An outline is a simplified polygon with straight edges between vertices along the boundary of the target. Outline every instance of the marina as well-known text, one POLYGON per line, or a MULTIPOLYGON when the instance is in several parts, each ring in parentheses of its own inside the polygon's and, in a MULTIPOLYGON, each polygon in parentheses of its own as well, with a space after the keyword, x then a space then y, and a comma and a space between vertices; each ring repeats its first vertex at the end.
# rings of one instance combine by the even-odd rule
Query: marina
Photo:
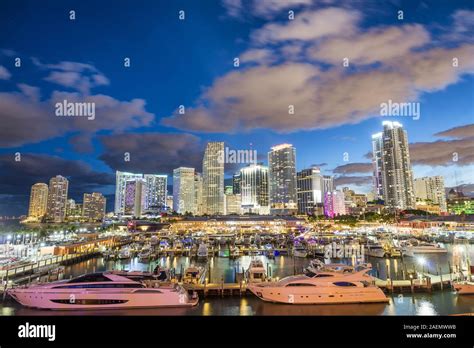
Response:
MULTIPOLYGON (((385 304, 372 303, 367 306, 378 309, 379 314, 399 313, 399 306, 406 307, 406 301, 416 302, 418 298, 429 304, 431 298, 443 299, 447 303, 464 303, 469 306, 456 308, 448 306, 442 310, 451 314, 471 312, 474 297, 457 293, 456 286, 471 279, 470 259, 474 256, 474 244, 438 243, 437 248, 443 248, 446 252, 425 253, 421 256, 386 256, 382 257, 363 255, 362 259, 338 257, 334 258, 319 257, 307 241, 312 237, 302 238, 285 236, 285 243, 280 235, 259 241, 253 246, 255 236, 246 236, 248 245, 238 245, 238 238, 232 235, 221 241, 214 237, 212 242, 199 237, 191 241, 190 236, 174 237, 141 233, 117 239, 117 243, 104 251, 92 250, 80 255, 72 254, 50 257, 39 261, 34 265, 24 265, 2 271, 3 280, 1 313, 6 315, 25 311, 42 313, 44 310, 21 307, 9 293, 17 288, 47 284, 57 280, 71 281, 75 277, 103 272, 122 272, 128 277, 141 277, 145 274, 154 274, 155 284, 150 288, 160 288, 167 284, 181 287, 197 308, 215 306, 213 312, 221 308, 219 314, 226 315, 230 313, 222 308, 223 303, 245 304, 252 307, 246 311, 251 313, 261 307, 286 306, 292 303, 277 304, 272 301, 261 301, 255 293, 259 286, 267 287, 271 284, 277 284, 288 277, 304 277, 299 279, 309 279, 307 271, 318 264, 329 266, 335 264, 350 268, 364 262, 369 265, 367 281, 375 289, 380 289, 385 295, 379 300, 385 304), (294 253, 291 241, 298 240, 299 249, 307 252, 306 258, 294 253), (157 279, 162 271, 165 278, 157 279), (55 271, 56 267, 61 267, 61 271, 55 271), (268 249, 273 251, 269 257, 268 249)), ((326 313, 329 309, 320 309, 320 306, 332 308, 334 314, 343 315, 347 309, 356 306, 364 315, 359 299, 354 304, 346 303, 335 305, 330 303, 305 305, 313 308, 295 311, 311 314, 326 313)), ((183 309, 177 308, 170 312, 190 314, 196 312, 196 308, 183 309)), ((413 314, 416 307, 408 307, 406 315, 413 314)), ((150 309, 126 309, 140 313, 150 309)), ((54 311, 49 313, 60 315, 61 311, 54 311)), ((334 247, 331 241, 325 246, 334 247)), ((104 307, 100 312, 111 310, 104 307)), ((341 242, 347 237, 336 239, 341 242)), ((353 244, 355 237, 349 237, 353 244)))

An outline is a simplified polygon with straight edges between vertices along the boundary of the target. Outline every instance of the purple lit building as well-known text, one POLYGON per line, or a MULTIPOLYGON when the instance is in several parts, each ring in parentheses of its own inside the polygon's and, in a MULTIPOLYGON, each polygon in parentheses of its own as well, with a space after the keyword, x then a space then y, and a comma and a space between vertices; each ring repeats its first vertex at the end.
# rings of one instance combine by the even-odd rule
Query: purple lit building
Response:
POLYGON ((335 216, 342 215, 346 214, 345 205, 345 200, 344 193, 340 191, 325 192, 324 205, 324 212, 327 217, 334 218, 335 216))

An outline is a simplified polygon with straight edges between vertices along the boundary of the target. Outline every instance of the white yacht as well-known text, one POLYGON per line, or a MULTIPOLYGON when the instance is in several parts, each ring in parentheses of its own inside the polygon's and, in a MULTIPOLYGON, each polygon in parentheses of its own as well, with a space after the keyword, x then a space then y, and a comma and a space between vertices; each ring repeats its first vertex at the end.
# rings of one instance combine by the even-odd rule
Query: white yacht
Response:
POLYGON ((145 246, 144 246, 138 255, 140 261, 147 261, 151 258, 152 252, 151 246, 147 245, 145 246))
POLYGON ((256 260, 252 260, 246 272, 247 280, 250 283, 255 283, 264 282, 266 279, 266 271, 262 261, 258 259, 256 260))
POLYGON ((205 275, 205 270, 203 267, 199 267, 194 265, 191 265, 184 270, 183 280, 183 283, 188 284, 198 284, 203 283, 205 275))
POLYGON ((176 284, 165 285, 151 288, 141 282, 110 272, 103 272, 84 275, 70 280, 66 280, 45 284, 13 288, 8 290, 8 294, 19 303, 25 306, 42 309, 65 310, 87 310, 136 308, 183 307, 194 306, 199 302, 197 297, 191 298, 185 289, 176 284))
POLYGON ((346 274, 329 270, 327 271, 321 271, 311 276, 302 275, 286 277, 276 282, 268 282, 248 285, 249 290, 262 300, 270 302, 290 304, 336 304, 388 302, 389 300, 380 288, 372 284, 372 278, 366 273, 371 270, 362 266, 362 270, 356 271, 346 274))
POLYGON ((119 258, 117 259, 126 259, 130 258, 132 254, 130 248, 126 247, 125 247, 121 249, 120 250, 117 257, 119 258))
POLYGON ((384 258, 386 254, 386 251, 382 245, 378 243, 367 243, 364 250, 367 256, 382 258, 384 258))
POLYGON ((209 253, 207 244, 203 243, 200 243, 197 252, 197 258, 200 259, 207 259, 208 257, 208 253, 209 253))
POLYGON ((293 256, 295 257, 306 258, 308 255, 308 253, 306 249, 302 246, 295 246, 293 249, 293 256))
POLYGON ((438 244, 424 242, 420 242, 416 240, 411 240, 407 242, 401 243, 401 249, 404 256, 409 256, 413 257, 417 254, 422 254, 443 253, 447 253, 447 249, 443 248, 438 244))

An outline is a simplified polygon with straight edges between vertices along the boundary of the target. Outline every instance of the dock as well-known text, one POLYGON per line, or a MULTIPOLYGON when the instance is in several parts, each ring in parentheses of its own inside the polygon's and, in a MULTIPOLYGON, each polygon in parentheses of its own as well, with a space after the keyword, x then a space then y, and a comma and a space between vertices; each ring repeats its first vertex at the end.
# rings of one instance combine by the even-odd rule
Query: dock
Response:
POLYGON ((419 292, 431 292, 434 290, 442 290, 446 288, 452 288, 452 284, 454 280, 463 279, 462 275, 458 273, 450 273, 437 275, 426 273, 424 273, 421 278, 404 280, 399 280, 387 279, 385 280, 374 277, 374 284, 386 292, 392 293, 397 292, 397 293, 412 292, 410 293, 419 292))

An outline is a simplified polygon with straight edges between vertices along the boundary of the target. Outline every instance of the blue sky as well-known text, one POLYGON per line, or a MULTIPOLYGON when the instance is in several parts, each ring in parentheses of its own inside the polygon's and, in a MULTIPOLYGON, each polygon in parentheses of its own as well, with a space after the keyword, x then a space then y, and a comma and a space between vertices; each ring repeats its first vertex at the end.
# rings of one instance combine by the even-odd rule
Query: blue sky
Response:
POLYGON ((30 185, 60 173, 70 178, 71 196, 79 200, 82 193, 97 190, 110 194, 113 190, 113 173, 116 169, 170 174, 173 168, 182 165, 194 166, 200 171, 202 151, 207 141, 218 140, 235 149, 255 148, 264 157, 270 146, 285 142, 296 146, 298 170, 319 163, 328 174, 334 173, 341 183, 362 192, 370 191, 370 136, 380 130, 384 117, 379 116, 379 104, 390 99, 400 102, 420 102, 421 113, 419 121, 409 117, 389 118, 402 122, 408 133, 415 176, 443 174, 448 186, 473 184, 474 52, 473 1, 325 1, 295 0, 286 2, 270 0, 171 1, 15 1, 6 0, 0 4, 0 119, 4 126, 0 133, 0 215, 25 213, 30 185), (97 105, 97 117, 95 121, 57 119, 54 114, 54 102, 62 98, 94 101, 97 105), (133 161, 124 164, 122 157, 124 151, 131 151, 133 161), (291 103, 295 104, 296 116, 284 114, 291 103), (185 116, 176 115, 179 104, 187 107, 185 116), (349 56, 350 66, 342 69, 341 59, 349 56), (13 160, 16 151, 23 155, 20 164, 13 160), (459 57, 459 67, 452 68, 452 57, 459 57), (242 60, 238 69, 232 65, 235 56, 242 60), (132 60, 129 68, 122 66, 125 56, 132 60), (452 162, 452 152, 461 154, 458 162, 452 162), (22 58, 22 67, 14 67, 16 57, 22 58), (69 20, 69 10, 75 10, 76 20, 69 20), (179 10, 185 10, 185 21, 178 18, 179 10), (295 11, 295 20, 288 20, 289 10, 295 11), (399 9, 403 10, 404 20, 397 19, 399 9), (349 153, 349 162, 342 161, 344 152, 349 153))

